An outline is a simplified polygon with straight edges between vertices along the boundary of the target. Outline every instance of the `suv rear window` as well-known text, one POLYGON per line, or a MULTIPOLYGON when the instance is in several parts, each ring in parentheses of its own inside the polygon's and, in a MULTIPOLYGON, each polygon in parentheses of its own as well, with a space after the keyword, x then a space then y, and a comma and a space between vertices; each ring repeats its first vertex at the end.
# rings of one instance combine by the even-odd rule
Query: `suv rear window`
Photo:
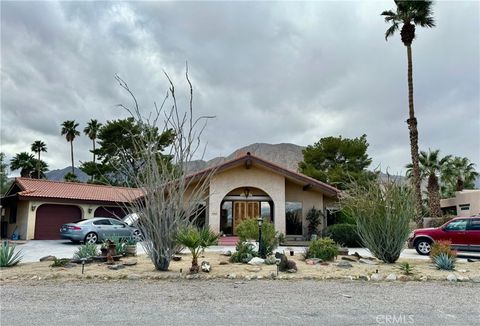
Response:
POLYGON ((480 231, 480 218, 478 219, 472 219, 470 222, 469 227, 468 225, 468 230, 476 230, 480 231))

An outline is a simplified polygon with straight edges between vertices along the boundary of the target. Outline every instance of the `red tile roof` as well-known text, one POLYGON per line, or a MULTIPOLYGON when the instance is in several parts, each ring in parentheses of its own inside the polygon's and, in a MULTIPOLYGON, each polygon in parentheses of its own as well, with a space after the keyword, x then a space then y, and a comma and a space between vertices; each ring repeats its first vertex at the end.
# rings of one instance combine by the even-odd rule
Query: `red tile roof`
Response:
POLYGON ((108 186, 83 183, 68 182, 52 181, 40 179, 20 178, 16 178, 15 182, 21 190, 18 194, 22 199, 37 198, 66 199, 88 201, 123 203, 128 202, 143 195, 142 189, 108 186))

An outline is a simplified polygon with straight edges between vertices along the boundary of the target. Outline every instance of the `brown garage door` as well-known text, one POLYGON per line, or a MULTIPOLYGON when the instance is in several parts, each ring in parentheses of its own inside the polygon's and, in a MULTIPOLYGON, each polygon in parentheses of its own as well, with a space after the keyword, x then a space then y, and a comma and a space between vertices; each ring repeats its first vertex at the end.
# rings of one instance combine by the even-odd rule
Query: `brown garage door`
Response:
POLYGON ((94 217, 108 217, 122 219, 127 213, 122 207, 114 206, 116 207, 100 207, 96 209, 94 213, 94 217))
POLYGON ((82 213, 80 208, 76 206, 66 205, 60 205, 44 204, 37 208, 34 239, 39 240, 49 240, 60 239, 60 227, 64 224, 73 222, 82 218, 82 213))

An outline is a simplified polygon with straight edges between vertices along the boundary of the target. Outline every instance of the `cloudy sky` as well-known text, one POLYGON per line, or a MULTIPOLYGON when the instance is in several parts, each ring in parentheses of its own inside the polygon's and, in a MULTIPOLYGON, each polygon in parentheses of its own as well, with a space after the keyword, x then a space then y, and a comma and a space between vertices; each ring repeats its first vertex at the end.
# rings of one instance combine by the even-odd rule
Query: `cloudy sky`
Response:
MULTIPOLYGON (((326 136, 356 137, 365 133, 370 144, 369 153, 374 159, 373 165, 395 172, 402 172, 410 157, 407 124, 406 51, 398 34, 386 42, 383 35, 387 27, 380 15, 381 10, 394 8, 394 1, 356 2, 210 2, 206 3, 168 2, 13 2, 1 1, 1 149, 9 159, 18 152, 28 151, 33 140, 42 140, 48 145, 48 153, 42 155, 52 170, 70 165, 69 145, 60 134, 60 124, 66 120, 77 120, 81 131, 92 117, 103 122, 127 115, 115 106, 119 103, 131 103, 114 79, 116 73, 126 80, 145 110, 151 110, 154 101, 161 101, 168 88, 162 70, 169 73, 180 92, 185 90, 185 61, 189 62, 190 76, 194 85, 194 105, 196 113, 217 116, 208 126, 203 138, 208 143, 206 159, 229 154, 236 149, 253 142, 311 144, 326 136)), ((466 156, 480 167, 480 3, 476 1, 437 1, 434 6, 437 27, 429 30, 419 29, 413 46, 415 102, 419 125, 421 149, 440 149, 443 154, 466 156)), ((83 135, 74 141, 76 161, 89 161, 91 141, 83 135)))

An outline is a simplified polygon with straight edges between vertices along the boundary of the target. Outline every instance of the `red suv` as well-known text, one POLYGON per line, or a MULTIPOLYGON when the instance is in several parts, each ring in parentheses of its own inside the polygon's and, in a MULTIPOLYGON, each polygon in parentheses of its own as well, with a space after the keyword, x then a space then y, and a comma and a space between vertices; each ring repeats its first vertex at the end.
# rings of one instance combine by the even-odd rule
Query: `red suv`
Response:
POLYGON ((420 255, 427 255, 430 253, 432 242, 440 240, 444 240, 451 241, 451 248, 463 251, 480 251, 480 216, 473 217, 457 217, 437 228, 429 228, 417 229, 413 231, 408 240, 408 248, 415 248, 420 255))

